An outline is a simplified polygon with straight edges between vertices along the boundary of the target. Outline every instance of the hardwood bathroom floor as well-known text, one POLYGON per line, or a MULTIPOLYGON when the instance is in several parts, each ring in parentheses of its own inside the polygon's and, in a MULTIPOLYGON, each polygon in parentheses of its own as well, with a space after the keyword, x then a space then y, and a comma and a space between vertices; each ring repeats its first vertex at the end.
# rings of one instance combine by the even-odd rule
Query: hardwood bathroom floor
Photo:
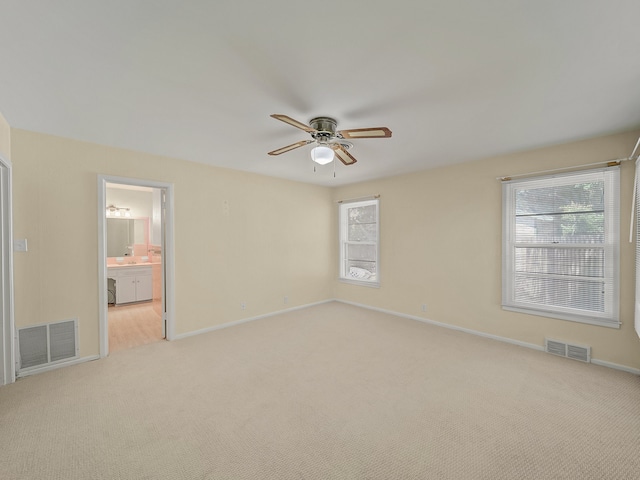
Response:
POLYGON ((158 341, 163 339, 162 332, 161 316, 157 312, 157 305, 154 309, 154 302, 145 302, 131 305, 109 306, 108 311, 109 353, 111 353, 158 341))

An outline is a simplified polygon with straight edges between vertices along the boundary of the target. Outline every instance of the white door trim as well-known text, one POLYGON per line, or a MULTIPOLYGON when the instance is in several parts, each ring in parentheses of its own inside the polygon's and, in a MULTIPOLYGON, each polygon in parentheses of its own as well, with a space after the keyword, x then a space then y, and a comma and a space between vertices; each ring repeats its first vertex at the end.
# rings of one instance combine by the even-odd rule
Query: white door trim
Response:
POLYGON ((13 255, 13 236, 12 227, 13 223, 12 212, 12 163, 0 154, 0 181, 1 185, 0 210, 0 295, 1 299, 0 324, 0 385, 7 384, 15 382, 16 375, 15 348, 14 336, 15 332, 14 317, 13 255))
POLYGON ((106 187, 106 183, 114 183, 164 189, 166 193, 166 201, 165 244, 163 250, 163 260, 165 268, 165 299, 167 314, 166 326, 167 324, 166 336, 167 340, 173 340, 175 336, 175 276, 174 247, 174 185, 169 183, 132 178, 103 175, 98 175, 98 286, 100 334, 100 358, 108 356, 108 314, 106 268, 106 187))

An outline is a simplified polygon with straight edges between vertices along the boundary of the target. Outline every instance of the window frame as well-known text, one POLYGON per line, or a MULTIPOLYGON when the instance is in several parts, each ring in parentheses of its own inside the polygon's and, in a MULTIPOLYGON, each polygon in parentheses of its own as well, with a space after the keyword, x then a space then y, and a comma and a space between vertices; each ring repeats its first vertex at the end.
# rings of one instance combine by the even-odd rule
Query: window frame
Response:
POLYGON ((339 281, 350 284, 378 288, 380 285, 380 205, 379 198, 354 201, 344 201, 339 203, 339 213, 338 211, 339 225, 338 231, 339 237, 339 281), (376 261, 375 259, 376 269, 375 280, 355 279, 347 276, 347 257, 347 246, 351 244, 375 245, 376 261), (375 204, 376 232, 375 242, 365 242, 349 241, 347 237, 348 233, 348 216, 346 213, 349 208, 369 206, 375 204))
MULTIPOLYGON (((610 167, 603 169, 583 170, 562 174, 513 180, 503 182, 503 188, 502 277, 502 309, 511 311, 613 328, 620 328, 619 312, 620 238, 619 218, 620 214, 619 167, 610 167), (581 183, 604 176, 604 239, 602 243, 594 244, 594 248, 601 248, 604 254, 604 266, 603 285, 605 289, 611 289, 611 294, 604 294, 604 312, 600 313, 564 306, 519 302, 515 300, 516 248, 525 248, 529 245, 535 248, 545 248, 543 244, 531 242, 516 242, 516 192, 526 186, 530 189, 540 186, 551 184, 551 180, 557 185, 566 185, 581 183)), ((574 248, 583 245, 577 243, 559 244, 558 248, 574 248)), ((539 274, 533 274, 552 278, 553 274, 539 274)))
MULTIPOLYGON (((640 179, 640 157, 635 160, 635 176, 634 189, 635 197, 634 201, 635 205, 635 250, 636 254, 635 275, 636 284, 635 285, 635 292, 634 325, 636 333, 640 339, 640 241, 638 237, 640 234, 640 196, 637 191, 640 179)), ((630 229, 633 230, 634 225, 630 225, 630 229)), ((631 241, 631 234, 630 236, 630 243, 631 241)))

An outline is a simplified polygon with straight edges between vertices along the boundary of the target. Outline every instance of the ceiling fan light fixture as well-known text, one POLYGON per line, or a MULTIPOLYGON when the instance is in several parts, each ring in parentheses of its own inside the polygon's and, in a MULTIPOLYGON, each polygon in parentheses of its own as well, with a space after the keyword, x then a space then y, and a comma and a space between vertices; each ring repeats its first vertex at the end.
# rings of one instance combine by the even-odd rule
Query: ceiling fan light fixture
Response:
POLYGON ((334 160, 334 150, 326 146, 321 145, 314 147, 311 151, 311 159, 320 165, 326 165, 334 160))

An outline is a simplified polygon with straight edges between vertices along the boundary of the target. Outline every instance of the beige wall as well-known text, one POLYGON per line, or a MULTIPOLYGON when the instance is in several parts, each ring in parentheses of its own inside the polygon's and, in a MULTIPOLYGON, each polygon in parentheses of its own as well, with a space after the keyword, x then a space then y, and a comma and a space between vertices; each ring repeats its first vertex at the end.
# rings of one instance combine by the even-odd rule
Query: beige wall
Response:
POLYGON ((11 157, 10 126, 2 114, 0 112, 0 154, 6 159, 10 161, 11 157))
POLYGON ((334 200, 380 193, 381 251, 381 287, 376 289, 335 282, 335 296, 340 299, 425 318, 541 346, 545 337, 591 345, 593 358, 640 369, 640 342, 633 329, 635 248, 628 241, 634 166, 632 161, 621 166, 621 312, 622 328, 614 329, 510 312, 501 310, 501 184, 495 177, 628 157, 640 133, 632 132, 509 155, 334 189, 334 200), (427 313, 421 311, 421 304, 427 304, 427 313))
POLYGON ((96 355, 99 351, 98 290, 98 221, 97 174, 103 174, 170 182, 175 186, 176 335, 233 321, 328 299, 332 297, 332 244, 335 239, 327 228, 333 220, 330 189, 112 148, 14 129, 12 135, 14 182, 14 237, 28 239, 29 251, 15 253, 15 318, 17 327, 79 317, 80 356, 96 355), (225 215, 224 201, 229 204, 229 215, 225 215), (239 308, 242 301, 247 303, 246 311, 239 308), (284 295, 289 296, 289 304, 284 304, 284 295))
POLYGON ((639 132, 610 136, 333 189, 312 186, 272 178, 90 144, 19 130, 11 130, 14 177, 14 237, 29 239, 29 252, 15 254, 16 325, 20 326, 79 317, 81 357, 98 354, 97 173, 170 182, 175 184, 176 284, 176 334, 180 334, 334 297, 542 346, 544 336, 591 345, 593 358, 640 369, 640 342, 633 331, 634 247, 627 242, 634 166, 628 161, 621 168, 621 329, 612 329, 504 311, 500 308, 501 292, 501 187, 495 177, 629 156, 639 132), (337 200, 376 193, 381 194, 381 287, 377 289, 337 283, 337 200), (229 216, 225 215, 224 201, 229 202, 229 216), (242 301, 247 302, 247 311, 239 310, 242 301), (427 313, 421 313, 421 304, 427 304, 427 313), (289 296, 289 304, 284 306, 283 296, 289 296))

